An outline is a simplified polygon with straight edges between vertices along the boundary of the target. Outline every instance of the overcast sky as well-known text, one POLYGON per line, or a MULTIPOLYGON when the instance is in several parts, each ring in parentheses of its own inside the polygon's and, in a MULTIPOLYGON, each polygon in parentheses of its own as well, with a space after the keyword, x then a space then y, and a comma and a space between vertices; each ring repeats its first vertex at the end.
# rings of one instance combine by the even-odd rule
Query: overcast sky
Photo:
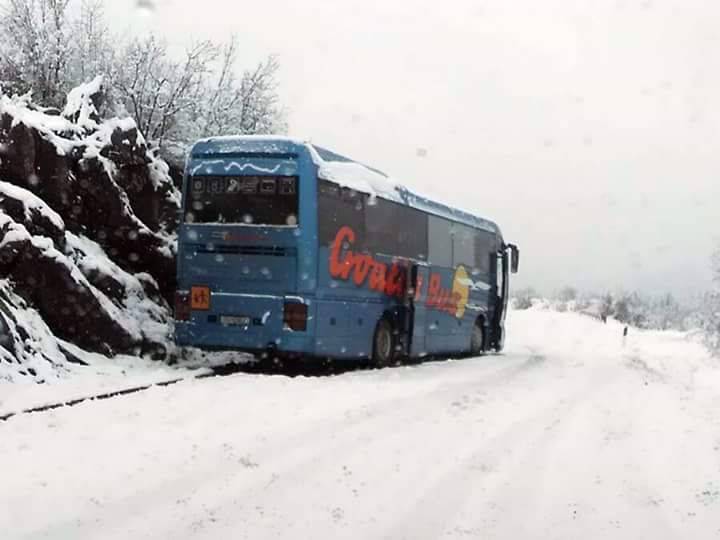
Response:
POLYGON ((290 132, 375 166, 410 186, 498 222, 507 240, 520 244, 523 263, 516 284, 534 286, 548 292, 568 284, 587 289, 671 291, 681 296, 709 287, 709 254, 720 232, 720 3, 715 0, 544 0, 449 0, 441 1, 405 0, 160 0, 153 15, 145 17, 134 8, 138 0, 112 0, 107 8, 115 29, 142 32, 153 28, 178 48, 189 38, 225 39, 235 32, 240 38, 246 68, 271 53, 279 56, 282 66, 281 94, 289 110, 290 132))

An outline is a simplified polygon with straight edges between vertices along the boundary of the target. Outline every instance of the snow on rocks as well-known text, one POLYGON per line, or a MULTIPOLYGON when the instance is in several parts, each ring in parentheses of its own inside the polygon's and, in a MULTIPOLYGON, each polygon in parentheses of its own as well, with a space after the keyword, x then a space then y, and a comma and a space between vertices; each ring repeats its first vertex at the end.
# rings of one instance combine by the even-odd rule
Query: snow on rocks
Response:
POLYGON ((28 306, 22 298, 13 292, 11 284, 4 278, 0 283, 0 382, 44 382, 59 377, 67 368, 66 358, 59 348, 57 341, 39 313, 28 306))
POLYGON ((103 100, 103 76, 100 75, 88 83, 82 84, 70 91, 67 97, 66 107, 63 111, 62 116, 70 120, 77 126, 87 131, 96 130, 100 121, 100 116, 98 112, 100 104, 103 100))
POLYGON ((47 236, 58 242, 62 242, 65 225, 61 217, 41 199, 28 190, 6 182, 0 181, 0 210, 11 217, 16 221, 21 223, 35 235, 47 236))
MULTIPOLYGON (((25 307, 16 308, 33 310, 49 338, 38 345, 40 357, 53 359, 43 364, 59 372, 66 361, 61 348, 45 348, 56 336, 86 349, 110 355, 117 353, 146 354, 161 357, 167 353, 171 324, 169 301, 174 290, 175 222, 180 199, 166 164, 154 156, 132 118, 102 120, 99 113, 104 100, 101 76, 70 92, 63 115, 50 114, 23 98, 0 95, 0 278, 10 279, 5 286, 25 307)), ((8 349, 5 353, 26 364, 32 360, 8 349)), ((24 375, 39 380, 27 369, 17 369, 12 378, 24 375)))

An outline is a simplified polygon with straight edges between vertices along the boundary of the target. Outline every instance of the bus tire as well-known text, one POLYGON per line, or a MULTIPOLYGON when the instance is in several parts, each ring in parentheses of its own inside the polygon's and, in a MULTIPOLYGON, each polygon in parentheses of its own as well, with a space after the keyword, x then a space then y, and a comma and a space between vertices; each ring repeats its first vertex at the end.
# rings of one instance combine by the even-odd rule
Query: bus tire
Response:
POLYGON ((381 318, 376 327, 373 338, 372 359, 373 365, 378 368, 387 367, 395 364, 397 356, 397 348, 398 342, 396 333, 392 324, 387 317, 381 318))
POLYGON ((485 332, 484 325, 482 320, 478 319, 473 327, 471 336, 470 353, 471 356, 480 356, 484 354, 485 350, 485 332))

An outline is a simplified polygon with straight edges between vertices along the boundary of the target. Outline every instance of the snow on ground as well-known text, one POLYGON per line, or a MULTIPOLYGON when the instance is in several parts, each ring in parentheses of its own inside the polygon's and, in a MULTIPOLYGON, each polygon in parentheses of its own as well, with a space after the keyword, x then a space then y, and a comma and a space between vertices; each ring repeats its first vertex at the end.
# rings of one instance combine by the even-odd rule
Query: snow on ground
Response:
POLYGON ((510 312, 506 354, 381 370, 355 371, 332 377, 296 378, 244 374, 185 382, 124 397, 46 412, 18 416, 0 424, 0 527, 4 539, 29 538, 117 539, 136 538, 411 538, 560 538, 714 538, 720 535, 720 370, 704 351, 684 334, 632 331, 623 345, 622 326, 573 314, 533 310, 510 312))
POLYGON ((118 355, 111 359, 99 354, 85 351, 67 342, 61 342, 62 348, 87 365, 64 363, 65 372, 55 378, 48 378, 45 384, 37 384, 31 379, 14 383, 0 383, 0 417, 27 409, 78 399, 129 388, 143 386, 171 380, 195 377, 209 372, 209 370, 194 366, 180 368, 169 366, 164 363, 127 355, 118 355))

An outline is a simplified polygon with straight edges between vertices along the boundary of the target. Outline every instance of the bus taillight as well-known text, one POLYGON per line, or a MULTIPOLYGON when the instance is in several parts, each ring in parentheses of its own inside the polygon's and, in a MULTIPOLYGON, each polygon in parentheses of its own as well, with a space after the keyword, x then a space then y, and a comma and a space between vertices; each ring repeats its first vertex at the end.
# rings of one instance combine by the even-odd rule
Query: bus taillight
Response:
POLYGON ((190 299, 190 294, 186 291, 176 291, 175 298, 175 319, 179 321, 189 321, 191 312, 190 299))
POLYGON ((288 329, 295 331, 305 331, 307 327, 307 305, 296 302, 285 302, 284 307, 283 318, 284 326, 288 329))

